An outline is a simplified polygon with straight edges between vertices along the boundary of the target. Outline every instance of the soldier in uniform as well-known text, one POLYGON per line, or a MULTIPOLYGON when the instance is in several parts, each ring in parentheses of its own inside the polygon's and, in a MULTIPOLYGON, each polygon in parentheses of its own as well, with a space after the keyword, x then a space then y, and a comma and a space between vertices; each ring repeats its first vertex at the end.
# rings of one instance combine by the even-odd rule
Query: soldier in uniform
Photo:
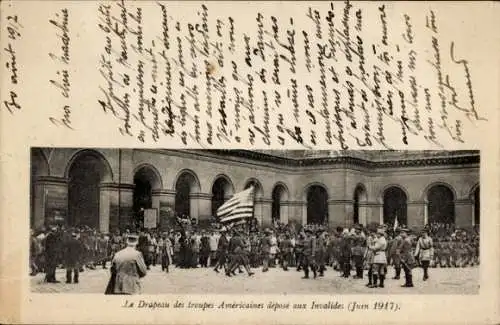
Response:
POLYGON ((45 239, 45 247, 44 251, 45 255, 45 270, 46 274, 45 281, 51 283, 60 283, 57 281, 55 276, 56 268, 59 262, 59 257, 61 245, 60 241, 60 237, 58 231, 57 226, 51 226, 49 231, 45 239))
POLYGON ((245 244, 240 232, 238 230, 234 230, 231 239, 230 239, 228 248, 230 257, 230 262, 227 270, 226 271, 226 276, 231 277, 239 266, 242 265, 244 266, 249 276, 252 276, 254 273, 250 269, 247 262, 245 251, 245 244))
POLYGON ((316 234, 317 238, 316 257, 316 263, 318 267, 319 276, 322 277, 324 276, 324 271, 326 270, 325 263, 326 265, 327 251, 327 235, 325 231, 319 230, 316 234))
POLYGON ((295 258, 296 268, 297 271, 301 271, 302 267, 303 248, 304 244, 304 235, 303 233, 299 233, 298 237, 297 237, 294 249, 295 258))
POLYGON ((350 234, 347 230, 345 231, 344 231, 342 239, 340 243, 340 260, 341 268, 343 272, 342 275, 345 278, 349 278, 351 269, 352 247, 350 234))
POLYGON ((106 264, 108 257, 108 244, 109 246, 108 238, 104 235, 106 234, 100 234, 97 243, 98 258, 98 262, 102 263, 103 270, 104 269, 106 269, 106 264))
POLYGON ((424 230, 421 237, 418 239, 416 248, 415 252, 415 256, 417 256, 423 269, 424 274, 423 277, 423 281, 426 281, 428 278, 428 270, 430 262, 433 258, 434 252, 433 241, 426 230, 424 230))
POLYGON ((289 233, 286 233, 284 238, 281 243, 281 248, 280 248, 282 255, 282 266, 284 271, 288 271, 288 266, 292 258, 292 254, 293 250, 292 242, 289 233))
POLYGON ((364 257, 364 261, 367 267, 368 271, 367 275, 368 277, 368 283, 365 285, 368 287, 372 287, 373 285, 373 264, 374 252, 372 248, 375 242, 375 236, 373 232, 370 229, 367 237, 366 240, 366 248, 364 257))
MULTIPOLYGON (((218 273, 220 271, 218 271, 220 267, 225 267, 227 260, 228 248, 229 242, 227 238, 226 228, 222 228, 221 231, 221 236, 219 237, 217 249, 217 260, 216 264, 214 268, 214 271, 218 273)), ((226 270, 227 272, 227 267, 226 270)))
POLYGON ((273 244, 272 241, 272 232, 270 229, 266 228, 264 231, 265 235, 261 240, 261 245, 260 245, 263 258, 263 267, 262 271, 267 273, 269 266, 270 259, 271 257, 271 248, 273 244))
POLYGON ((78 234, 74 231, 69 239, 65 242, 63 254, 64 266, 66 270, 66 283, 72 283, 72 279, 74 283, 79 283, 79 273, 81 257, 83 253, 84 249, 83 245, 78 238, 78 234), (71 278, 73 274, 73 279, 71 278))
POLYGON ((390 258, 395 270, 395 276, 392 278, 398 280, 400 279, 401 269, 400 247, 402 243, 402 239, 398 229, 396 229, 396 235, 392 241, 390 246, 389 253, 390 258))
POLYGON ((408 236, 409 229, 401 229, 401 233, 402 243, 400 247, 401 264, 405 275, 405 284, 402 285, 402 287, 413 287, 412 269, 415 265, 415 261, 414 257, 412 253, 412 244, 411 240, 408 236))
POLYGON ((161 263, 162 271, 166 271, 168 274, 169 270, 169 265, 173 262, 172 258, 173 254, 173 246, 171 241, 168 237, 167 233, 164 233, 161 240, 160 252, 161 258, 161 263))
POLYGON ((376 237, 373 241, 370 247, 374 254, 373 259, 372 276, 373 278, 371 288, 381 287, 382 289, 384 286, 385 274, 385 270, 387 263, 386 251, 387 247, 387 242, 385 236, 385 231, 383 228, 379 228, 376 233, 376 237), (377 280, 379 280, 379 283, 377 287, 377 280))
POLYGON ((304 270, 304 279, 309 279, 309 267, 313 272, 314 278, 318 277, 317 276, 317 272, 315 260, 316 254, 316 238, 312 235, 312 231, 308 229, 305 230, 303 244, 302 267, 304 270))
POLYGON ((354 241, 352 251, 352 255, 355 268, 356 272, 355 278, 360 279, 364 278, 363 277, 363 262, 364 258, 366 241, 364 237, 361 235, 359 226, 357 226, 356 229, 356 234, 354 238, 354 241))

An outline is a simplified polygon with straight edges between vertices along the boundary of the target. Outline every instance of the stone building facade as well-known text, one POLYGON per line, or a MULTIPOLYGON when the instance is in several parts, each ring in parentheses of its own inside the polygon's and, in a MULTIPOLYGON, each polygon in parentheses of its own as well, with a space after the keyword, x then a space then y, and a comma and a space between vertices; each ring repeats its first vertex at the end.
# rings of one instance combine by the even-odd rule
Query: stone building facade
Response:
POLYGON ((31 225, 36 229, 58 218, 68 225, 86 224, 105 232, 128 226, 142 209, 157 209, 160 225, 177 213, 197 218, 200 223, 210 220, 218 207, 233 194, 246 188, 252 183, 255 187, 255 216, 261 225, 266 226, 276 219, 286 223, 292 221, 299 223, 327 223, 331 226, 344 226, 356 223, 366 224, 372 222, 393 224, 396 217, 399 223, 417 228, 434 221, 453 223, 464 228, 479 223, 479 151, 278 151, 125 149, 31 148, 31 225))

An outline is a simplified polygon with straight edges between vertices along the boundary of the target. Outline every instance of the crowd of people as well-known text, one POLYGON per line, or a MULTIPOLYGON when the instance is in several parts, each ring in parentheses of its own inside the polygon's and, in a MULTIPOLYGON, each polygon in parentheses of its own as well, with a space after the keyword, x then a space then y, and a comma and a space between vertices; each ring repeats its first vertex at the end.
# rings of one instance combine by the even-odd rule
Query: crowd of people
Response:
MULTIPOLYGON (((168 231, 144 230, 137 233, 138 240, 134 247, 141 254, 147 269, 159 265, 163 271, 168 272, 173 268, 212 268, 217 272, 223 271, 229 278, 245 271, 251 276, 255 273, 251 270, 262 267, 263 273, 276 266, 286 271, 292 268, 304 272, 304 278, 322 277, 329 267, 339 272, 342 277, 368 278, 367 287, 383 287, 389 265, 394 267, 394 279, 399 279, 402 269, 406 274, 404 286, 412 287, 411 269, 417 267, 424 268, 424 281, 429 277, 428 267, 465 267, 479 264, 479 229, 457 229, 452 225, 433 223, 418 231, 410 231, 404 225, 395 229, 388 225, 356 225, 331 229, 323 225, 312 225, 298 226, 290 224, 275 223, 272 227, 263 229, 241 226, 230 229, 225 228, 204 229, 177 227, 168 231)), ((78 283, 80 272, 92 270, 99 266, 105 268, 117 252, 127 247, 127 240, 134 231, 129 230, 101 233, 89 227, 70 228, 54 225, 45 230, 31 231, 30 264, 32 276, 43 271, 46 282, 57 282, 55 275, 56 267, 66 268, 66 283, 78 283)))

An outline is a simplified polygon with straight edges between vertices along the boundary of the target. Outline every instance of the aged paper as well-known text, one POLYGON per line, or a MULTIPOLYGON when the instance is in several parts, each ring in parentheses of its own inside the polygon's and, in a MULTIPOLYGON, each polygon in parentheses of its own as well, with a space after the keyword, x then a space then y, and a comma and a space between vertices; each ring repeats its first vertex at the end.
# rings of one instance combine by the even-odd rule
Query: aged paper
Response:
MULTIPOLYGON (((2 69, 0 130, 1 176, 1 218, 0 319, 13 323, 216 323, 225 322, 260 323, 359 323, 364 322, 457 323, 498 323, 500 306, 498 193, 498 56, 498 2, 448 2, 269 2, 72 1, 6 1, 1 3, 1 65, 2 69), (481 262, 478 273, 479 292, 475 294, 359 294, 318 291, 282 295, 261 289, 262 294, 239 292, 203 295, 183 294, 182 288, 128 299, 101 294, 43 293, 33 292, 29 275, 29 235, 34 202, 30 203, 33 148, 49 148, 164 149, 326 150, 340 156, 347 150, 480 150, 481 198, 481 262), (157 307, 137 307, 141 300, 157 307), (217 308, 224 302, 235 306, 229 309, 217 308), (349 310, 354 303, 368 309, 349 310), (330 306, 326 308, 311 308, 315 304, 330 306)), ((291 274, 290 281, 300 281, 299 275, 291 274)), ((244 286, 253 286, 251 277, 244 286)), ((112 165, 125 160, 120 157, 112 165)))

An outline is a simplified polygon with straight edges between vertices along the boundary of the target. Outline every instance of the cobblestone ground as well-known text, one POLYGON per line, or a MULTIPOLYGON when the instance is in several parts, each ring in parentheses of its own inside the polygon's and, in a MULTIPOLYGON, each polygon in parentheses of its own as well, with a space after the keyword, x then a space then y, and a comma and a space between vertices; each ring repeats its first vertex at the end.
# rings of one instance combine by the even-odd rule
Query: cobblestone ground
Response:
MULTIPOLYGON (((479 267, 458 268, 430 269, 430 280, 422 282, 422 269, 413 270, 415 287, 410 289, 400 287, 404 280, 393 280, 394 271, 390 268, 385 288, 372 289, 365 287, 367 279, 345 279, 339 276, 338 272, 329 268, 324 277, 315 279, 301 279, 304 273, 291 269, 287 272, 277 268, 264 273, 259 269, 254 269, 255 275, 250 278, 245 273, 229 278, 222 274, 217 274, 210 268, 184 269, 172 268, 169 274, 162 272, 160 266, 152 267, 148 274, 142 281, 143 294, 166 294, 171 293, 196 294, 239 294, 243 293, 254 294, 326 294, 330 293, 345 294, 477 294, 479 290, 479 267)), ((87 270, 80 274, 80 284, 65 284, 65 271, 60 268, 57 272, 57 278, 61 283, 44 283, 44 274, 39 274, 30 278, 32 291, 39 293, 103 293, 109 277, 109 270, 104 270, 99 267, 95 270, 87 270)))

